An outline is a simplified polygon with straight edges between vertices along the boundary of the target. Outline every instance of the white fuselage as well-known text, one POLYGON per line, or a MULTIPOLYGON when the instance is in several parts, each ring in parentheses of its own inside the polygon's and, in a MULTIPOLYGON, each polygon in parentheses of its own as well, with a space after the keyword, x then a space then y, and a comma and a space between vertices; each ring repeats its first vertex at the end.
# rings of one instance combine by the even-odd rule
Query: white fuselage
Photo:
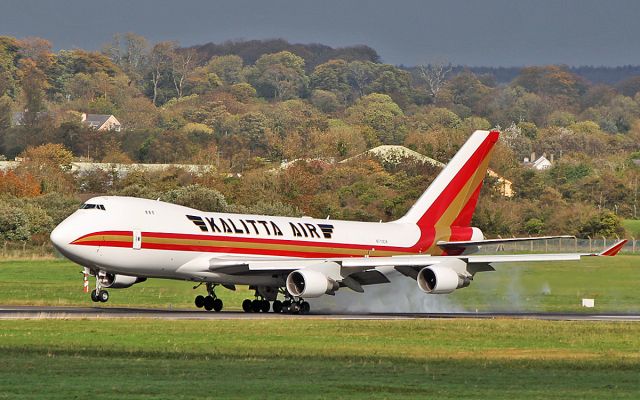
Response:
MULTIPOLYGON (((212 281, 233 284, 276 284, 274 277, 209 273, 198 275, 182 268, 200 260, 204 263, 211 259, 271 259, 368 257, 428 253, 438 239, 437 229, 432 236, 426 235, 414 224, 356 222, 306 218, 296 218, 204 212, 164 202, 126 197, 105 196, 92 199, 85 204, 87 208, 78 210, 61 223, 51 234, 54 245, 66 257, 94 271, 103 270, 112 273, 135 276, 212 281)), ((474 230, 470 236, 482 235, 474 230)), ((451 233, 447 229, 443 237, 451 233)))

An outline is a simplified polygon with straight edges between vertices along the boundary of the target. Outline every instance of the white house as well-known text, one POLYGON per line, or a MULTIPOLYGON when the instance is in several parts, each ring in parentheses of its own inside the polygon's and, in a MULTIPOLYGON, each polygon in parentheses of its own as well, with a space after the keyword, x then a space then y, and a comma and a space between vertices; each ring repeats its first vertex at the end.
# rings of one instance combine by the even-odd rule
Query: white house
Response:
MULTIPOLYGON (((91 114, 81 113, 81 122, 85 125, 99 131, 114 131, 119 132, 122 127, 120 123, 115 116, 111 115, 91 114)), ((25 112, 16 112, 12 114, 12 122, 13 126, 20 126, 24 125, 25 112)), ((37 119, 47 116, 54 118, 56 114, 45 112, 37 112, 37 119)))
POLYGON ((531 153, 531 158, 524 158, 523 164, 528 167, 537 170, 545 170, 551 168, 553 164, 553 160, 554 158, 552 153, 551 160, 547 159, 545 154, 538 158, 535 157, 535 153, 531 153))
POLYGON ((121 123, 112 115, 91 114, 81 113, 81 122, 89 127, 99 131, 110 131, 112 130, 118 132, 121 130, 121 123))

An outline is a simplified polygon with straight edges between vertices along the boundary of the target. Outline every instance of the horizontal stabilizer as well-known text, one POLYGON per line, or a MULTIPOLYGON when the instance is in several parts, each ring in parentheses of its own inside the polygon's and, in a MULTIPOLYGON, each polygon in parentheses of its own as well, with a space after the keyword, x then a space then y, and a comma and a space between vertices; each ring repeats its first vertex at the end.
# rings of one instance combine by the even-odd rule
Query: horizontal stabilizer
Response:
POLYGON ((602 256, 615 256, 624 246, 627 243, 628 239, 624 239, 617 242, 611 246, 607 248, 601 252, 597 254, 593 254, 591 255, 602 256))

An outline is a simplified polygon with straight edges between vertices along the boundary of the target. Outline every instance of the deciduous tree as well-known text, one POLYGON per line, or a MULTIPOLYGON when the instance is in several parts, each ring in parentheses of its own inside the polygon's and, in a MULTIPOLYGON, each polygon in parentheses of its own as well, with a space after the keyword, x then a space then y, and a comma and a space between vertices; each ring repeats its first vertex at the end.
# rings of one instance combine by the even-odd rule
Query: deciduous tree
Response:
POLYGON ((289 99, 303 95, 308 85, 308 78, 305 73, 304 67, 305 63, 301 57, 287 51, 283 51, 278 53, 264 55, 259 58, 254 66, 248 72, 247 79, 256 89, 261 96, 278 100, 284 100, 289 99))

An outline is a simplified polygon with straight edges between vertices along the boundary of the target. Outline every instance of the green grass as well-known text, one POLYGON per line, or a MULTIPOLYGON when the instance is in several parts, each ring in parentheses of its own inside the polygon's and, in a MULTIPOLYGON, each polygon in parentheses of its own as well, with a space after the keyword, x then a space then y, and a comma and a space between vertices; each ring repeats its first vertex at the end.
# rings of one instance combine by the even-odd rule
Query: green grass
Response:
POLYGON ((631 236, 637 239, 640 239, 640 220, 636 220, 626 219, 628 220, 623 220, 623 224, 624 228, 628 231, 631 236))
MULTIPOLYGON (((35 260, 0 261, 0 304, 23 305, 49 305, 64 306, 92 304, 87 293, 83 293, 82 268, 75 264, 65 260, 35 260)), ((192 282, 158 279, 152 279, 126 289, 114 289, 110 291, 111 297, 107 306, 118 307, 125 307, 129 306, 163 308, 193 308, 193 299, 196 294, 207 294, 203 286, 194 292, 192 282)), ((252 295, 245 287, 239 287, 236 293, 220 287, 217 292, 225 301, 225 308, 240 310, 242 300, 252 295)), ((93 289, 95 283, 95 278, 90 277, 90 284, 93 289)))
POLYGON ((640 324, 626 323, 551 322, 511 320, 335 321, 334 320, 242 320, 188 321, 128 320, 48 320, 0 321, 0 399, 147 398, 298 398, 420 398, 461 399, 466 398, 517 399, 534 398, 559 399, 608 398, 635 399, 640 391, 638 372, 640 365, 640 324))
MULTIPOLYGON (((430 296, 419 293, 415 297, 419 299, 441 299, 451 308, 470 311, 489 311, 500 310, 570 312, 594 311, 599 312, 640 312, 640 256, 622 256, 613 257, 596 257, 586 258, 578 262, 530 263, 519 265, 502 265, 494 272, 479 273, 470 287, 456 291, 449 295, 430 296), (596 309, 584 309, 580 307, 581 299, 586 297, 596 299, 596 309)), ((91 305, 88 295, 82 292, 82 278, 80 267, 64 260, 25 260, 21 261, 0 261, 0 304, 65 305, 91 305)), ((152 279, 127 289, 112 289, 108 306, 113 307, 131 306, 161 308, 193 308, 192 302, 195 294, 206 292, 202 286, 196 291, 192 290, 192 282, 152 279)), ((225 301, 225 310, 239 310, 242 300, 252 295, 245 287, 238 287, 236 293, 220 287, 216 293, 225 301)), ((415 283, 401 276, 407 290, 415 291, 415 283)), ((338 301, 348 293, 348 289, 342 289, 337 297, 338 301)), ((331 303, 335 299, 328 297, 327 301, 331 303)), ((352 297, 357 301, 359 295, 352 297)))

